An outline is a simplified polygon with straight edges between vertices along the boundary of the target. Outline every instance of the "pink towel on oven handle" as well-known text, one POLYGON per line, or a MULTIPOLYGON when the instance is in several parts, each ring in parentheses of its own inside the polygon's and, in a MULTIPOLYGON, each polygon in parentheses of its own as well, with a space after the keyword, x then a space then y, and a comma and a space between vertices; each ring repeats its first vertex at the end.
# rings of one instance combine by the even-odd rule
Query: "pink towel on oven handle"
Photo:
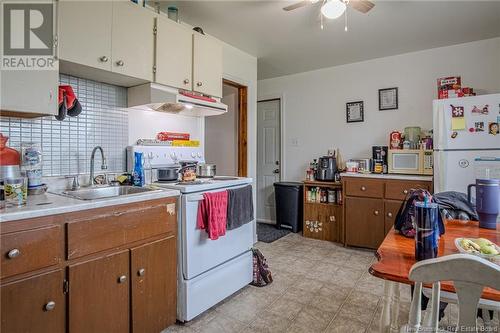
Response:
POLYGON ((225 191, 206 193, 202 194, 204 199, 199 202, 197 218, 197 228, 206 230, 211 240, 215 240, 222 236, 226 233, 227 215, 228 193, 226 189, 225 191))

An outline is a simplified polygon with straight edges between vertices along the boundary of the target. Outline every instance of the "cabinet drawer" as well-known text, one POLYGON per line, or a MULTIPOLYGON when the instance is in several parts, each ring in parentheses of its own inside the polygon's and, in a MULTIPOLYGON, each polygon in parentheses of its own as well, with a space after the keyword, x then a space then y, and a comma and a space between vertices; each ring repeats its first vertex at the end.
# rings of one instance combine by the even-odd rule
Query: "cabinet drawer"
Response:
MULTIPOLYGON (((83 217, 73 222, 67 223, 67 237, 68 241, 67 254, 68 259, 76 258, 101 251, 122 246, 126 244, 163 234, 173 234, 175 231, 176 220, 175 207, 164 205, 156 205, 158 206, 140 207, 121 211, 117 210, 98 213, 92 211, 88 213, 88 217, 83 217)), ((174 202, 167 205, 176 205, 174 202)))
POLYGON ((348 179, 345 181, 346 191, 346 195, 349 196, 369 197, 376 198, 383 198, 383 181, 371 179, 348 179))
POLYGON ((409 192, 413 189, 417 189, 421 188, 423 189, 430 190, 430 182, 406 181, 387 181, 385 185, 385 198, 395 200, 404 200, 409 192))
POLYGON ((1 261, 1 279, 18 274, 32 271, 57 264, 61 261, 63 256, 61 230, 60 226, 52 225, 47 227, 11 233, 1 235, 1 239, 0 246, 2 254, 1 261))

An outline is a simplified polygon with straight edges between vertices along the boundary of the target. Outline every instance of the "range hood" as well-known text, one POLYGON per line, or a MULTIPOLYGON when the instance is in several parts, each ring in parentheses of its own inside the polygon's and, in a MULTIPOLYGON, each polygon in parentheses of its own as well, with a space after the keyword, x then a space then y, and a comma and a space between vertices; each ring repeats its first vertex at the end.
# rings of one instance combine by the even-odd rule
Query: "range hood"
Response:
POLYGON ((188 116, 200 117, 220 115, 227 112, 227 106, 216 99, 208 100, 187 96, 180 93, 177 89, 154 83, 148 83, 137 86, 128 88, 128 107, 133 109, 150 110, 188 116))

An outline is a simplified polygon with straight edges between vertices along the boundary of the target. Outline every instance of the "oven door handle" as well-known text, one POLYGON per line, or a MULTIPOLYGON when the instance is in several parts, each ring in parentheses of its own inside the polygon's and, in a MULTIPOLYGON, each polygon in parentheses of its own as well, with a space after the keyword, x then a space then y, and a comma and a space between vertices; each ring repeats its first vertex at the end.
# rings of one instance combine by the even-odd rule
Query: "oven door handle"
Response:
POLYGON ((189 203, 190 202, 194 202, 204 200, 204 197, 201 195, 196 195, 198 196, 193 196, 188 198, 189 203))

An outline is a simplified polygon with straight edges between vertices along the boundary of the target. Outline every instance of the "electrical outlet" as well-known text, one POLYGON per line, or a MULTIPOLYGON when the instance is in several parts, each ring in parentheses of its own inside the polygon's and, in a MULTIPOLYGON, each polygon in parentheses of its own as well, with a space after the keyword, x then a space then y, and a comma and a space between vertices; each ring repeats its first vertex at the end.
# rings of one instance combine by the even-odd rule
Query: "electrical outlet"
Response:
POLYGON ((291 141, 291 146, 296 147, 300 146, 299 145, 299 141, 298 138, 292 138, 291 141))

